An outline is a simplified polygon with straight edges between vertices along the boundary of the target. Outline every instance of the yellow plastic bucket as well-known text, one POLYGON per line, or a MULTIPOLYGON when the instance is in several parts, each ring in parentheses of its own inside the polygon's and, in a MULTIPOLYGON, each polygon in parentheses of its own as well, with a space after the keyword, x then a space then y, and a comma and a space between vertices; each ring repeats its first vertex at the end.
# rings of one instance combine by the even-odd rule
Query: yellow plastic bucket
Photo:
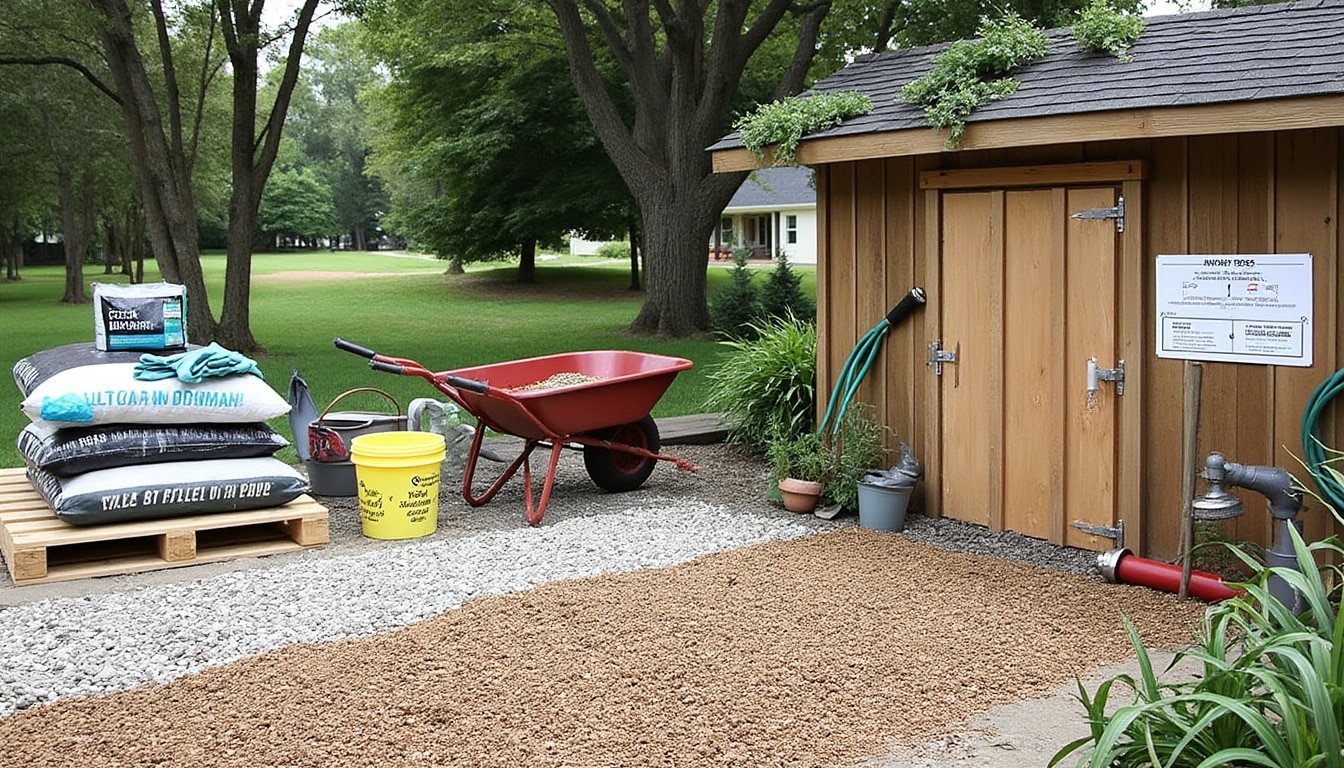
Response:
POLYGON ((441 463, 445 456, 445 442, 443 436, 433 433, 396 431, 360 435, 351 440, 351 460, 355 466, 363 535, 377 539, 406 539, 432 534, 436 531, 441 463))

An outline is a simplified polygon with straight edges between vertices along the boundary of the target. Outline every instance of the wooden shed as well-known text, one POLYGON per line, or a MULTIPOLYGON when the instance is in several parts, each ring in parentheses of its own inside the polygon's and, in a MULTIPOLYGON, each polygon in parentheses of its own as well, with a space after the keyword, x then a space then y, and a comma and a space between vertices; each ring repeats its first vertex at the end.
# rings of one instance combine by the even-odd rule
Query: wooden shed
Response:
MULTIPOLYGON (((1084 529, 1124 527, 1124 546, 1157 559, 1177 556, 1182 506, 1183 361, 1155 353, 1158 255, 1311 254, 1312 365, 1204 363, 1198 456, 1217 450, 1239 464, 1278 466, 1311 483, 1300 461, 1303 410, 1315 389, 1344 363, 1344 336, 1339 332, 1344 236, 1344 0, 1320 0, 1150 19, 1128 62, 1079 49, 1068 30, 1053 30, 1049 55, 1019 70, 1020 90, 973 113, 960 148, 949 152, 916 107, 899 101, 899 88, 928 70, 941 46, 867 56, 818 84, 815 91, 859 90, 872 97, 873 112, 805 139, 796 157, 818 174, 819 385, 827 392, 854 344, 913 286, 925 287, 929 302, 920 313, 891 331, 859 394, 926 465, 913 508, 1078 547, 1110 550, 1116 542, 1084 529), (1089 398, 1085 368, 1092 357, 1106 370, 1125 360, 1123 395, 1108 383, 1089 398), (1123 220, 1073 217, 1080 212, 1123 207, 1123 220), (934 344, 957 361, 936 367, 928 362, 934 344)), ((1259 495, 1242 490, 1247 514, 1225 525, 1233 539, 1270 544, 1273 524, 1259 495)), ((733 135, 711 148, 716 171, 741 170, 760 164, 733 135)), ((1344 405, 1335 403, 1321 426, 1326 445, 1344 447, 1344 405)), ((1333 529, 1329 512, 1316 502, 1301 517, 1311 538, 1333 529)))

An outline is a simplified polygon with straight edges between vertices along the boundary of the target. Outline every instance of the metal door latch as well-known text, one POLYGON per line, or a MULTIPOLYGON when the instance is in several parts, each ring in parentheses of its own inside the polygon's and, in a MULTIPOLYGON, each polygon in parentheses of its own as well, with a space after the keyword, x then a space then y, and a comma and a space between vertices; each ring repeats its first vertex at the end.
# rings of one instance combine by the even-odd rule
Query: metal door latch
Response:
MULTIPOLYGON (((927 365, 932 366, 935 374, 941 376, 943 363, 957 365, 960 351, 960 343, 958 342, 954 350, 944 350, 941 346, 941 339, 936 339, 928 345, 928 354, 927 365)), ((959 386, 959 368, 954 375, 954 388, 959 386)))

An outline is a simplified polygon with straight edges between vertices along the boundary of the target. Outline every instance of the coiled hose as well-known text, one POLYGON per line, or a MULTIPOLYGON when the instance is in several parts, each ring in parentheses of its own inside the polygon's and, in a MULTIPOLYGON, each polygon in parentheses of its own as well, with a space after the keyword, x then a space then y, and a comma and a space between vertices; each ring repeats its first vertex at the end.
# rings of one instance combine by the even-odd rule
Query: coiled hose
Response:
POLYGON ((1334 453, 1337 464, 1344 455, 1341 451, 1329 448, 1322 443, 1320 437, 1320 421, 1329 402, 1344 391, 1344 368, 1341 368, 1319 385, 1307 403, 1302 424, 1302 440, 1306 467, 1315 480, 1324 498, 1337 511, 1344 514, 1344 488, 1339 478, 1344 475, 1344 466, 1338 466, 1327 469, 1324 465, 1330 460, 1326 453, 1334 453))
POLYGON ((832 436, 838 433, 851 400, 875 359, 889 330, 927 301, 926 292, 917 286, 910 290, 886 317, 864 335, 851 351, 843 365, 817 431, 820 436, 827 437, 828 427, 832 436))

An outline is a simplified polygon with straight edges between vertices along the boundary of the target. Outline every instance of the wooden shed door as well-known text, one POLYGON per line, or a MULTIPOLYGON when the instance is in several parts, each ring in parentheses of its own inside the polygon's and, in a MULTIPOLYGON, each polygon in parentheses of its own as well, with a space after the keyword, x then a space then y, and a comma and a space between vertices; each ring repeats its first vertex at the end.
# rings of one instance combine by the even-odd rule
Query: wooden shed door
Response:
POLYGON ((1115 546, 1111 539, 1084 533, 1072 523, 1109 527, 1117 523, 1118 409, 1115 383, 1102 382, 1094 393, 1087 390, 1088 361, 1094 357, 1100 370, 1118 367, 1119 241, 1115 220, 1070 218, 1072 213, 1117 205, 1118 186, 943 192, 941 196, 941 348, 957 355, 956 363, 945 365, 938 384, 941 398, 941 507, 943 515, 1074 546, 1102 550, 1115 546))

